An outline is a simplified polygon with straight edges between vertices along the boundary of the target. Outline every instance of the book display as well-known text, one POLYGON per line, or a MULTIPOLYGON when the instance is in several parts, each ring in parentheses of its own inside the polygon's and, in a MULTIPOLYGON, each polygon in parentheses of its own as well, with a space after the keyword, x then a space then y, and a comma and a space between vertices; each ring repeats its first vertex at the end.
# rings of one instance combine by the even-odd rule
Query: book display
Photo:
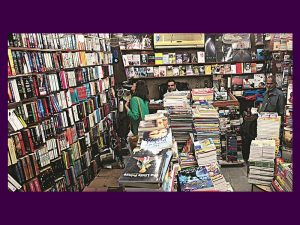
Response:
POLYGON ((225 192, 249 190, 254 187, 266 187, 269 191, 282 192, 291 192, 293 188, 293 79, 293 33, 9 33, 8 38, 7 78, 8 98, 8 191, 13 192, 81 192, 95 181, 101 171, 119 169, 115 182, 121 192, 225 192), (135 111, 132 96, 143 96, 144 104, 135 111), (235 184, 239 179, 246 184, 235 184), (146 87, 140 91, 140 82, 146 87))
POLYGON ((114 153, 115 147, 113 143, 117 137, 114 130, 116 126, 116 104, 114 92, 114 73, 112 65, 112 55, 110 51, 109 34, 62 34, 54 33, 50 34, 15 33, 8 35, 8 120, 9 124, 8 153, 9 191, 21 190, 33 192, 48 191, 81 191, 97 174, 100 167, 110 163, 115 159, 114 153), (21 185, 12 187, 15 181, 21 185))

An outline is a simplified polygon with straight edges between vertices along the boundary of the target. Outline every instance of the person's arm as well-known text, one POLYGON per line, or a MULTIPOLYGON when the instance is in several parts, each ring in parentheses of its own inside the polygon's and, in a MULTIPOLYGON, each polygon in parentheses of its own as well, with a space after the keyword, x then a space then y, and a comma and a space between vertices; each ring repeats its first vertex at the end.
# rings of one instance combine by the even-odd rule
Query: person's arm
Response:
POLYGON ((281 94, 280 96, 279 94, 277 105, 277 110, 279 115, 281 116, 285 115, 284 114, 285 98, 283 94, 281 94))
POLYGON ((131 99, 130 104, 130 110, 128 107, 127 114, 131 119, 132 119, 137 121, 139 118, 139 108, 138 101, 137 97, 135 97, 131 99))

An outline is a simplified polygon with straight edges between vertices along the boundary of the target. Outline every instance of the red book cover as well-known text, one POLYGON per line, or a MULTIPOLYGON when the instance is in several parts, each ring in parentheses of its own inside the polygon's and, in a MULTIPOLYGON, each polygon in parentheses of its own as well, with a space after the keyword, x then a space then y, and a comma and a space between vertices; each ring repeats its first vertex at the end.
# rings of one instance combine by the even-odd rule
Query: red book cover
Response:
POLYGON ((62 89, 64 89, 68 88, 66 82, 65 75, 64 71, 60 71, 59 75, 60 77, 62 89))
POLYGON ((35 101, 32 106, 36 119, 36 121, 39 121, 41 116, 40 116, 38 111, 37 108, 37 104, 35 101))
POLYGON ((30 155, 31 159, 32 164, 33 162, 35 174, 36 176, 39 175, 40 171, 39 170, 38 161, 37 163, 36 155, 34 154, 32 154, 30 155))
POLYGON ((29 182, 30 191, 32 192, 36 192, 34 184, 34 182, 32 181, 29 182))
POLYGON ((9 102, 13 102, 13 98, 12 93, 10 87, 10 85, 8 85, 8 98, 9 102))
POLYGON ((12 73, 9 62, 8 63, 8 76, 12 76, 12 73))
POLYGON ((33 79, 33 85, 35 96, 39 96, 39 89, 37 83, 36 77, 32 77, 33 79))
POLYGON ((49 111, 46 99, 44 98, 43 97, 42 102, 45 112, 46 116, 49 116, 49 111))
POLYGON ((21 160, 22 165, 25 177, 25 181, 26 180, 30 179, 30 177, 26 161, 26 159, 24 158, 19 159, 21 160))
POLYGON ((26 130, 29 142, 30 146, 31 153, 32 151, 33 153, 35 149, 33 143, 31 135, 29 130, 28 129, 26 130))
POLYGON ((66 135, 67 141, 70 145, 73 144, 72 132, 72 128, 67 128, 66 131, 66 135))
POLYGON ((35 188, 37 192, 42 192, 39 181, 36 177, 33 181, 34 183, 35 188))
POLYGON ((22 188, 24 192, 29 192, 28 188, 26 184, 23 184, 22 188))
POLYGON ((25 37, 26 41, 26 47, 29 48, 30 48, 30 44, 29 37, 28 33, 25 34, 26 38, 25 37))
POLYGON ((29 177, 30 179, 34 177, 33 169, 32 166, 32 162, 31 164, 30 159, 28 155, 25 157, 28 169, 29 173, 29 177))
POLYGON ((26 155, 26 150, 23 139, 22 135, 20 132, 17 134, 21 145, 22 154, 23 156, 26 155))
POLYGON ((38 67, 37 67, 35 54, 32 53, 30 54, 32 59, 34 70, 34 72, 38 72, 38 67))
POLYGON ((55 69, 59 69, 59 65, 58 60, 57 53, 54 53, 53 56, 54 63, 55 65, 55 69))
POLYGON ((241 63, 236 63, 236 73, 238 74, 242 74, 243 72, 243 64, 241 63))

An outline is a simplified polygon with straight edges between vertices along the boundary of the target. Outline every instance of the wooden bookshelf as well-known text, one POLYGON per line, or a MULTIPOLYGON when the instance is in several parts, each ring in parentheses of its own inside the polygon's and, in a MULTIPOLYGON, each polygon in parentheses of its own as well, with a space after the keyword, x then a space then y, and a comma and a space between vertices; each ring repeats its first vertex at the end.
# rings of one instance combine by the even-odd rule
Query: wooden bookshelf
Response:
MULTIPOLYGON (((24 156, 27 161, 28 159, 28 155, 35 154, 53 154, 59 157, 50 160, 50 163, 43 168, 37 161, 40 173, 42 173, 46 170, 52 168, 51 163, 61 159, 63 165, 64 163, 62 153, 72 147, 66 148, 64 147, 70 142, 68 141, 69 135, 75 134, 78 135, 78 123, 84 123, 80 113, 85 113, 86 117, 84 117, 89 119, 88 115, 92 115, 95 123, 93 127, 88 126, 89 129, 85 128, 81 136, 73 141, 79 145, 85 144, 86 134, 90 135, 89 139, 99 141, 101 137, 104 138, 104 134, 115 128, 109 127, 105 127, 105 129, 100 131, 99 122, 105 120, 104 112, 101 110, 102 106, 98 104, 94 98, 101 93, 106 93, 106 90, 101 90, 101 87, 96 85, 100 80, 115 76, 112 70, 104 70, 102 78, 100 70, 98 76, 88 71, 85 82, 80 82, 77 77, 73 78, 63 77, 67 81, 75 78, 77 85, 72 87, 68 85, 63 85, 61 78, 58 74, 61 71, 73 71, 84 68, 91 68, 97 66, 107 67, 113 65, 109 42, 99 42, 105 38, 84 35, 84 37, 96 38, 91 40, 90 46, 106 45, 102 48, 108 51, 88 49, 51 49, 16 47, 8 46, 9 52, 13 56, 13 60, 8 61, 11 71, 29 71, 25 68, 30 66, 35 71, 43 69, 47 66, 49 68, 47 71, 13 75, 9 75, 8 79, 24 78, 17 82, 17 86, 12 81, 11 92, 15 91, 19 91, 20 95, 25 87, 27 93, 29 90, 29 85, 35 96, 37 90, 38 93, 36 97, 25 99, 19 102, 8 103, 8 108, 10 109, 29 102, 35 102, 39 99, 48 97, 52 94, 54 94, 53 102, 48 102, 45 104, 35 104, 27 113, 31 115, 36 115, 37 111, 42 110, 49 111, 49 116, 35 118, 39 120, 31 123, 26 123, 27 127, 16 126, 12 129, 20 129, 16 131, 10 131, 8 136, 14 143, 16 140, 23 141, 26 148, 26 154, 19 157, 15 160, 21 160, 24 156), (63 108, 59 113, 55 109, 69 103, 68 100, 63 98, 55 94, 62 91, 66 92, 66 87, 73 88, 82 87, 94 81, 96 90, 94 94, 78 102, 72 102, 72 105, 77 105, 81 103, 87 103, 88 99, 93 99, 91 104, 99 106, 94 110, 99 110, 100 116, 100 121, 96 116, 93 111, 84 107, 74 111, 72 107, 63 108), (105 53, 103 61, 97 60, 95 61, 104 62, 100 64, 72 67, 73 68, 65 68, 62 66, 55 70, 52 65, 58 65, 59 59, 52 58, 52 54, 55 53, 59 54, 67 52, 87 52, 85 53, 101 52, 105 53), (47 84, 41 86, 49 90, 53 87, 51 85, 55 86, 56 91, 51 91, 46 95, 40 96, 40 86, 41 83, 45 84, 46 81, 47 84), (48 140, 50 144, 56 143, 56 148, 51 149, 51 153, 46 151, 41 153, 41 149, 48 145, 48 140), (31 76, 37 76, 32 79, 37 82, 31 83, 24 85, 25 78, 31 76), (69 108, 73 114, 74 124, 68 119, 69 108), (90 131, 94 128, 98 128, 99 133, 95 135, 90 131), (75 112, 78 113, 79 120, 75 122, 75 112), (27 64, 23 64, 21 56, 25 58, 27 64), (45 132, 44 139, 41 139, 41 132, 45 132), (39 74, 45 75, 44 79, 40 78, 39 74), (51 53, 51 59, 48 55, 43 53, 51 53), (32 139, 32 143, 24 141, 32 139), (50 76, 49 74, 55 74, 56 78, 54 80, 54 75, 50 76), (45 127, 43 121, 48 121, 45 127), (65 115, 57 115, 61 113, 65 113, 65 115), (53 108, 53 113, 51 113, 51 108, 53 108), (52 118, 57 118, 57 120, 52 120, 52 118), (48 132, 53 132, 50 136, 48 132), (32 152, 29 152, 29 146, 30 148, 32 152), (27 132, 20 132, 24 130, 27 132), (34 54, 31 52, 37 52, 34 54)), ((88 167, 80 173, 85 177, 83 177, 72 179, 71 184, 72 187, 67 190, 77 190, 76 185, 84 179, 87 179, 85 184, 91 182, 88 167)), ((33 43, 33 40, 42 41, 36 38, 51 34, 23 34, 31 38, 27 41, 30 42, 30 46, 41 46, 45 43, 33 43)), ((21 34, 9 34, 9 44, 13 43, 14 46, 21 46, 20 43, 25 39, 21 39, 21 34)), ((15 173, 13 177, 17 178, 21 185, 32 185, 29 181, 36 178, 41 182, 40 177, 36 176, 30 179, 22 179, 18 173, 18 177, 15 173)), ((82 157, 77 160, 85 161, 81 163, 88 163, 87 160, 91 161, 96 160, 97 164, 97 167, 100 167, 99 161, 94 158, 87 159, 82 157)), ((74 47, 74 36, 70 40, 64 39, 65 43, 60 46, 72 46, 68 41, 72 41, 74 47)), ((26 115, 19 107, 16 110, 20 116, 24 119, 26 115)), ((90 145, 84 149, 84 152, 92 152, 92 146, 90 145)), ((70 59, 61 57, 61 61, 62 65, 70 59)), ((16 171, 14 168, 10 169, 10 167, 14 167, 18 164, 13 164, 9 166, 9 171, 16 171)), ((55 185, 43 191, 55 190, 55 185)), ((109 102, 112 98, 114 101, 114 96, 107 96, 109 102)), ((108 113, 115 113, 113 110, 109 109, 108 113)), ((92 57, 98 57, 98 54, 92 54, 92 57)), ((96 153, 99 155, 101 149, 98 149, 96 153)), ((59 180, 53 179, 53 184, 59 180)), ((35 168, 33 168, 33 174, 35 174, 35 168)), ((52 41, 58 43, 57 39, 52 41)), ((31 167, 34 167, 33 163, 31 162, 31 167)), ((42 189, 42 182, 39 187, 42 189)), ((11 99, 15 99, 14 94, 11 99)), ((48 155, 51 159, 53 155, 48 155)), ((80 152, 81 157, 84 153, 80 152)), ((32 191, 31 187, 27 190, 32 191)), ((52 46, 58 46, 51 43, 52 46)), ((67 36, 73 34, 65 34, 67 36)), ((9 156, 10 158, 10 152, 8 152, 9 156)), ((26 41, 26 45, 29 45, 26 41)))
POLYGON ((37 97, 35 97, 31 98, 25 99, 19 102, 8 103, 8 107, 9 109, 14 108, 25 103, 33 102, 37 101, 37 97))
POLYGON ((89 53, 98 52, 110 53, 111 52, 100 50, 95 50, 79 49, 81 50, 75 49, 48 49, 34 48, 18 47, 10 47, 10 46, 7 48, 13 51, 26 51, 49 52, 61 52, 65 53, 72 52, 85 52, 89 53))
POLYGON ((171 76, 155 77, 139 77, 129 78, 133 80, 144 79, 164 79, 177 78, 181 79, 179 78, 190 78, 195 77, 193 78, 197 77, 201 78, 206 77, 213 76, 211 75, 186 75, 182 76, 171 76))

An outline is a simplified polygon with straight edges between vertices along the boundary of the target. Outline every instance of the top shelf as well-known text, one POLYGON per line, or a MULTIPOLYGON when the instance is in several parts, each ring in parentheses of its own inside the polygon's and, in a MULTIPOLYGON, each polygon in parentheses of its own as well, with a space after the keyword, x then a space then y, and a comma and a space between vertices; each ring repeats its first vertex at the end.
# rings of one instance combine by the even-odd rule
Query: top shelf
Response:
POLYGON ((126 51, 130 52, 131 51, 154 51, 154 49, 120 49, 120 50, 125 52, 126 51))
POLYGON ((110 53, 109 51, 93 50, 80 50, 76 49, 78 50, 64 49, 48 49, 34 48, 18 47, 8 47, 8 49, 15 51, 33 51, 50 52, 99 52, 110 53))

